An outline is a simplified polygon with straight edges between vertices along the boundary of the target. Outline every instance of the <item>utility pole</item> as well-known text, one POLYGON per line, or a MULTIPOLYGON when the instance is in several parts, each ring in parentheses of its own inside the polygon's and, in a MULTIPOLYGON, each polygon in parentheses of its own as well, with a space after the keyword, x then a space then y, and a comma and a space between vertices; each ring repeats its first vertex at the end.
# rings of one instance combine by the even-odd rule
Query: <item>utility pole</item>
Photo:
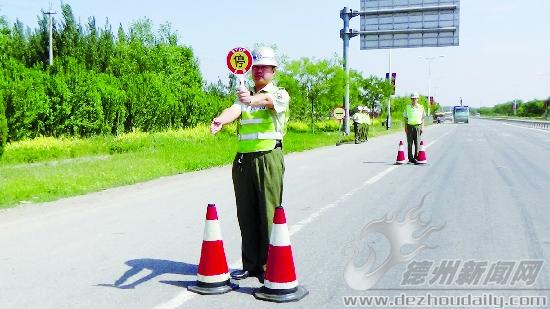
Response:
POLYGON ((548 118, 548 105, 550 100, 550 96, 549 85, 550 74, 540 74, 538 75, 545 78, 545 93, 546 99, 544 99, 543 103, 545 108, 544 109, 544 114, 543 116, 546 121, 548 118))
POLYGON ((517 112, 518 104, 518 98, 517 100, 518 94, 518 87, 521 85, 517 84, 513 84, 514 97, 512 106, 513 108, 513 116, 516 116, 517 112))
POLYGON ((53 65, 53 41, 52 36, 53 20, 53 16, 51 16, 57 13, 55 12, 53 12, 51 7, 51 3, 50 2, 49 10, 48 12, 44 12, 44 14, 48 15, 49 21, 48 25, 49 29, 49 64, 50 66, 53 65))
POLYGON ((439 58, 444 58, 444 56, 443 55, 438 55, 440 56, 426 57, 418 56, 418 58, 426 60, 428 64, 428 115, 431 114, 429 101, 431 96, 431 62, 436 59, 439 58))
MULTIPOLYGON (((386 129, 387 130, 389 130, 391 127, 391 97, 392 95, 391 92, 388 98, 387 112, 386 129)), ((392 49, 389 49, 388 62, 389 62, 388 65, 389 66, 388 71, 388 80, 392 85, 392 61, 391 63, 392 55, 392 49)))

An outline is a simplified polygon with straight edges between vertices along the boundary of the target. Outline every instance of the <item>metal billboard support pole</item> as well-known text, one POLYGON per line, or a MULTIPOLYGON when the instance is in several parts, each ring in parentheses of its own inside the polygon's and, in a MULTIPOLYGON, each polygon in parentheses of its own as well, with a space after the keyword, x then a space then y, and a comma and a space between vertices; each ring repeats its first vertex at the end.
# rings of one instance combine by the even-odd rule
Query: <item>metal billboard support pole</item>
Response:
POLYGON ((343 21, 343 28, 340 32, 340 36, 343 41, 343 63, 345 74, 344 106, 345 114, 343 121, 344 132, 345 136, 350 134, 349 111, 350 110, 349 101, 349 39, 357 35, 354 31, 349 29, 349 20, 353 17, 358 15, 357 12, 350 9, 345 6, 340 12, 340 16, 343 21))

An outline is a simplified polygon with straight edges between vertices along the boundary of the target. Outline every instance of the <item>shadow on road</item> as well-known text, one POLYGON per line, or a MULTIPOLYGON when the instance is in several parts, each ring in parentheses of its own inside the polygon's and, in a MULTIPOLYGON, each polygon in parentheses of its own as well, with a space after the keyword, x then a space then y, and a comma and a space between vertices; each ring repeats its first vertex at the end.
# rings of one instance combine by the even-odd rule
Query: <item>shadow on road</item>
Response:
POLYGON ((135 260, 130 260, 124 263, 131 267, 125 273, 112 284, 98 284, 98 286, 114 287, 121 289, 132 289, 140 284, 148 281, 158 276, 166 274, 195 275, 197 274, 198 266, 194 264, 190 264, 182 262, 176 262, 167 260, 155 259, 133 259, 135 260), (131 282, 130 279, 139 274, 143 277, 138 277, 136 281, 131 282))

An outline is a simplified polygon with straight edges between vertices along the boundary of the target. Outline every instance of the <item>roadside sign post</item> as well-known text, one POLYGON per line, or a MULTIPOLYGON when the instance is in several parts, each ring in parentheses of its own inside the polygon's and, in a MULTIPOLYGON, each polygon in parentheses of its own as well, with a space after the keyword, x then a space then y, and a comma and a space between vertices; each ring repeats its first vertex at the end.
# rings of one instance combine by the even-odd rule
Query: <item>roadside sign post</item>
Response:
POLYGON ((342 130, 343 123, 343 119, 345 119, 346 111, 344 108, 340 107, 336 107, 333 111, 332 113, 332 117, 337 120, 338 120, 340 125, 338 126, 340 127, 339 132, 339 138, 337 143, 336 144, 337 146, 341 144, 342 144, 343 132, 345 130, 342 130))
POLYGON ((253 60, 251 53, 245 48, 237 47, 230 50, 227 55, 226 60, 228 68, 235 75, 239 81, 238 90, 246 90, 244 76, 249 69, 251 68, 253 60))

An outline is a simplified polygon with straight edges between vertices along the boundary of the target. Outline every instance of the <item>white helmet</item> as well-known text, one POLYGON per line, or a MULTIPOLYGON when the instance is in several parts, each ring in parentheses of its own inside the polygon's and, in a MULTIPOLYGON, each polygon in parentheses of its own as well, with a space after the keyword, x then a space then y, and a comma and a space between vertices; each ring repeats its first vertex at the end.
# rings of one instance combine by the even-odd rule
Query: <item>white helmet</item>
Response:
POLYGON ((411 99, 414 98, 419 98, 419 96, 418 92, 413 92, 415 93, 412 93, 410 97, 411 99))
POLYGON ((358 106, 357 109, 358 111, 362 111, 363 109, 363 107, 362 106, 358 106))
POLYGON ((276 67, 278 66, 276 56, 274 51, 271 47, 262 46, 252 51, 253 63, 253 65, 268 65, 276 67))

